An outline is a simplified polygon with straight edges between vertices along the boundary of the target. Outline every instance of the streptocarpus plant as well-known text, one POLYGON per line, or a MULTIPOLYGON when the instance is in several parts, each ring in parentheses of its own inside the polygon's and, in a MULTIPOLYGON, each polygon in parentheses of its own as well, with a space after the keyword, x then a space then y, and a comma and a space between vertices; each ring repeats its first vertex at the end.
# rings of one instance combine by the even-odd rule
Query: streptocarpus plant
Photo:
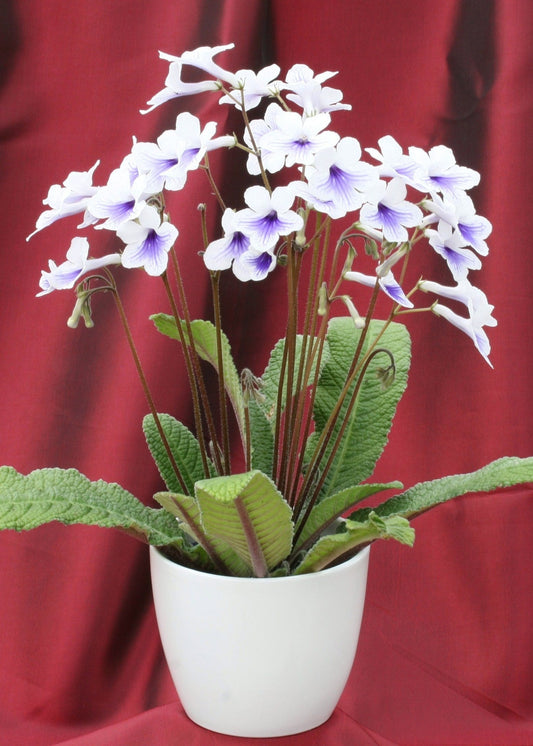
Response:
POLYGON ((142 429, 167 490, 154 495, 161 508, 150 508, 117 485, 90 481, 74 470, 42 469, 23 477, 10 467, 0 468, 0 527, 23 530, 51 521, 117 527, 161 549, 175 561, 209 572, 242 576, 275 576, 319 571, 381 537, 412 544, 415 535, 408 519, 455 496, 533 481, 533 459, 503 458, 477 471, 419 484, 404 492, 399 482, 374 484, 368 482, 386 443, 398 401, 405 390, 410 362, 410 336, 400 318, 422 310, 445 319, 468 335, 489 365, 490 344, 484 327, 497 324, 485 294, 468 280, 488 251, 489 220, 478 215, 467 191, 478 184, 479 173, 456 164, 452 150, 444 146, 403 149, 390 135, 379 139, 379 149, 366 148, 371 162, 364 161, 358 140, 329 130, 332 114, 346 108, 339 90, 323 85, 334 73, 315 74, 307 65, 294 65, 283 80, 276 64, 259 71, 228 72, 213 59, 233 46, 200 48, 177 57, 161 54, 170 64, 165 87, 149 101, 149 111, 173 98, 196 94, 219 96, 219 103, 234 107, 242 114, 242 132, 215 137, 216 122, 202 123, 187 111, 153 143, 137 142, 103 187, 91 184, 98 162, 88 172, 72 172, 62 184, 51 186, 34 234, 62 217, 83 214, 79 230, 93 227, 117 233, 117 251, 91 258, 87 237, 75 235, 63 263, 42 273, 39 296, 74 287, 77 299, 68 326, 93 325, 91 303, 98 292, 112 292, 149 406, 142 429), (196 425, 194 434, 169 414, 158 414, 120 298, 118 268, 139 269, 161 279, 167 312, 151 316, 157 330, 175 341, 184 356, 196 425), (223 327, 219 287, 221 273, 230 269, 239 281, 266 281, 271 272, 285 273, 288 300, 285 338, 277 343, 262 374, 237 370, 223 327), (196 171, 215 202, 202 208, 203 262, 211 280, 214 321, 191 319, 175 244, 180 238, 167 205, 179 216, 179 194, 196 171), (209 152, 225 147, 247 153, 246 169, 258 182, 246 189, 240 207, 227 206, 209 164, 209 152), (447 262, 454 284, 445 286, 416 275, 413 285, 408 280, 418 253, 434 250, 447 262), (205 364, 215 367, 219 383, 215 417, 204 380, 205 364), (401 491, 373 509, 361 508, 338 521, 364 499, 387 490, 401 491), (239 432, 245 471, 232 472, 232 429, 239 432), (221 235, 209 237, 205 209, 220 211, 221 235), (374 318, 378 295, 389 296, 390 311, 384 320, 374 318), (189 66, 204 71, 206 79, 193 83, 182 81, 182 71, 189 66), (463 303, 467 315, 460 315, 440 299, 463 303), (371 262, 372 274, 360 271, 371 262))

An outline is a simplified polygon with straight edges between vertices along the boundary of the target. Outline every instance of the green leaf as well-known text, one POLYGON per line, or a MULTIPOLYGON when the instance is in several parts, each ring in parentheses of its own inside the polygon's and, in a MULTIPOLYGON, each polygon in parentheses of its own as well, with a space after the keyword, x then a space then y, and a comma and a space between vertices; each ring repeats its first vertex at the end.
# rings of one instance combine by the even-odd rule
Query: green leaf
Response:
POLYGON ((268 476, 272 476, 273 463, 274 441, 274 434, 271 422, 255 400, 250 399, 249 404, 249 412, 251 436, 252 456, 252 468, 261 471, 268 476))
MULTIPOLYGON (((201 452, 198 442, 188 428, 173 417, 167 414, 159 414, 158 416, 164 433, 189 493, 194 495, 194 485, 197 480, 205 477, 201 452)), ((166 450, 155 423, 153 415, 149 414, 143 418, 143 431, 152 456, 167 487, 172 492, 180 492, 182 488, 173 468, 166 450)), ((214 467, 209 463, 210 470, 214 475, 214 467)))
POLYGON ((28 530, 52 521, 58 521, 64 524, 82 524, 121 529, 141 540, 157 546, 173 544, 182 547, 182 534, 175 519, 165 511, 144 506, 142 502, 117 484, 101 481, 92 482, 73 468, 66 470, 55 468, 37 470, 27 475, 18 474, 12 467, 2 466, 0 470, 0 529, 28 530))
POLYGON ((178 518, 181 528, 199 544, 190 550, 195 555, 191 558, 197 568, 209 572, 245 576, 250 574, 249 568, 227 543, 214 537, 209 537, 205 534, 199 507, 196 498, 177 493, 157 492, 154 497, 167 511, 178 518))
POLYGON ((360 522, 349 520, 345 521, 345 530, 339 533, 323 536, 309 551, 294 572, 295 575, 319 571, 349 552, 353 554, 353 550, 359 546, 369 543, 377 539, 394 539, 404 544, 412 546, 414 542, 414 531, 407 520, 399 516, 394 516, 383 518, 371 510, 366 520, 360 522))
MULTIPOLYGON (((230 345, 227 336, 221 332, 225 389, 234 411, 242 438, 244 443, 244 405, 239 375, 232 357, 230 345)), ((217 349, 216 328, 210 321, 202 320, 192 320, 191 327, 195 348, 200 358, 210 363, 219 374, 217 349)), ((161 333, 180 342, 180 340, 174 317, 160 312, 149 317, 161 333)), ((187 340, 187 326, 183 320, 182 326, 187 340)))
POLYGON ((291 550, 293 533, 292 512, 289 506, 272 481, 260 471, 254 470, 243 474, 218 477, 197 482, 196 487, 196 497, 201 511, 203 528, 208 536, 221 539, 231 546, 252 570, 254 575, 262 577, 288 557, 291 550))
POLYGON ((348 488, 334 495, 329 496, 314 506, 294 547, 294 551, 298 552, 304 547, 317 540, 327 527, 337 518, 357 503, 378 492, 390 489, 401 489, 403 485, 399 481, 381 484, 365 484, 348 488))
MULTIPOLYGON (((265 399, 263 408, 269 418, 273 420, 277 407, 278 393, 280 385, 280 381, 285 340, 281 339, 276 344, 271 353, 268 364, 262 376, 262 387, 261 392, 265 399)), ((295 355, 295 369, 294 382, 296 383, 298 375, 299 363, 301 357, 303 344, 303 336, 298 334, 296 338, 295 355)), ((287 392, 286 380, 285 378, 282 395, 282 410, 286 407, 287 392)), ((313 364, 310 376, 309 381, 312 382, 316 369, 316 360, 313 364)), ((315 342, 315 338, 308 338, 306 355, 309 354, 309 346, 315 342)), ((327 358, 327 344, 325 344, 322 359, 323 366, 327 358)))
POLYGON ((361 509, 353 513, 350 518, 356 520, 364 520, 372 509, 382 517, 397 515, 407 517, 414 517, 436 506, 449 500, 469 493, 482 492, 487 492, 520 484, 533 482, 533 458, 503 457, 471 473, 453 475, 417 484, 403 493, 392 498, 371 509, 361 509))
MULTIPOLYGON (((335 493, 361 482, 370 476, 386 444, 398 402, 406 388, 410 357, 410 338, 404 324, 391 323, 379 339, 377 346, 389 350, 393 357, 396 369, 394 379, 388 387, 383 388, 379 373, 391 363, 386 353, 380 353, 370 362, 348 422, 342 441, 327 475, 322 491, 323 496, 335 493)), ((315 402, 314 413, 316 428, 307 445, 307 452, 309 456, 316 445, 319 435, 325 427, 329 416, 336 405, 346 381, 360 336, 361 330, 355 328, 351 318, 332 318, 328 328, 329 358, 321 373, 315 402)), ((382 330, 384 321, 372 321, 363 347, 363 355, 382 330)), ((334 430, 334 437, 339 431, 341 424, 345 419, 349 400, 349 395, 343 405, 340 417, 334 430)), ((324 466, 334 443, 333 436, 322 461, 324 466)))

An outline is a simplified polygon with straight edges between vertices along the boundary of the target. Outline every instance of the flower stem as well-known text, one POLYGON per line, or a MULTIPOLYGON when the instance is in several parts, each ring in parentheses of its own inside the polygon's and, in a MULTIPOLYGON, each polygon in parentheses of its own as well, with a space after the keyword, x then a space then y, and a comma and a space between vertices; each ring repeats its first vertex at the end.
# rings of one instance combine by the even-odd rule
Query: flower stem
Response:
POLYGON ((360 358, 369 328, 370 321, 374 312, 379 290, 377 282, 370 301, 365 321, 365 325, 361 332, 356 350, 342 391, 320 435, 306 472, 300 493, 299 500, 306 504, 312 486, 317 478, 319 467, 340 416, 344 402, 352 385, 362 366, 364 366, 369 354, 369 350, 361 362, 360 358))
MULTIPOLYGON (((298 317, 298 288, 299 272, 301 264, 301 253, 295 254, 293 241, 291 239, 288 244, 288 318, 285 342, 285 346, 287 350, 285 414, 283 421, 281 449, 282 454, 278 478, 278 486, 283 495, 287 488, 288 462, 289 464, 292 438, 294 399, 294 387, 296 356, 296 344, 298 317)), ((281 388, 285 382, 282 378, 280 384, 281 388)))
MULTIPOLYGON (((306 502, 306 510, 303 518, 299 524, 296 531, 294 540, 296 542, 317 500, 323 485, 340 446, 352 411, 358 396, 362 384, 370 363, 377 354, 383 353, 388 355, 394 366, 394 360, 390 352, 384 348, 374 348, 370 354, 366 355, 360 371, 358 375, 358 379, 349 401, 337 434, 326 463, 319 478, 317 479, 312 492, 306 502)), ((323 457, 327 446, 326 442, 320 456, 320 461, 323 457)))
MULTIPOLYGON (((292 506, 294 503, 302 469, 305 447, 311 424, 314 396, 316 385, 310 392, 311 401, 307 401, 307 390, 313 366, 315 360, 318 367, 315 371, 315 384, 323 349, 323 338, 320 345, 316 346, 316 325, 318 318, 318 299, 319 289, 323 281, 329 236, 329 227, 331 222, 328 218, 323 244, 321 240, 321 224, 317 229, 313 242, 313 251, 302 337, 302 342, 296 390, 297 394, 297 406, 294 411, 293 434, 289 455, 289 459, 286 498, 292 506), (302 424, 305 413, 307 403, 307 417, 303 429, 302 424), (323 248, 321 260, 319 265, 320 246, 323 248), (315 357, 318 349, 318 358, 315 357)), ((325 317, 323 317, 323 337, 325 333, 325 317)))
POLYGON ((218 386, 220 421, 224 463, 224 473, 228 476, 231 472, 230 439, 229 435, 228 414, 227 400, 225 387, 224 364, 222 342, 222 326, 220 304, 220 272, 211 272, 211 281, 217 350, 218 386))
MULTIPOLYGON (((196 433, 200 447, 204 472, 206 477, 210 476, 206 444, 203 429, 200 405, 201 400, 210 438, 216 443, 216 434, 211 411, 194 341, 190 318, 178 262, 174 250, 170 250, 178 286, 178 291, 183 312, 186 331, 185 335, 181 318, 166 273, 162 276, 172 310, 184 356, 192 398, 196 433)), ((221 463, 219 457, 218 448, 213 447, 213 456, 217 472, 222 473, 221 463)))
POLYGON ((189 494, 185 481, 177 464, 163 429, 155 405, 133 337, 122 302, 115 283, 114 278, 111 277, 111 289, 133 358, 141 384, 157 429, 173 470, 184 494, 189 494))

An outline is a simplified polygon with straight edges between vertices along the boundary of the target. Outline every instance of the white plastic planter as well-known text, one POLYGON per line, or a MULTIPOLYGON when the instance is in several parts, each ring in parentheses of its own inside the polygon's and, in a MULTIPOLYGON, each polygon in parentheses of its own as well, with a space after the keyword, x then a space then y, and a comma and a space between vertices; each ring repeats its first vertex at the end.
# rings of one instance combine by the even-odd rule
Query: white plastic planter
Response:
POLYGON ((175 564, 150 547, 152 582, 156 613, 165 656, 181 702, 188 716, 196 723, 210 730, 235 736, 268 737, 288 735, 312 729, 330 717, 343 691, 354 660, 364 605, 370 547, 339 566, 312 574, 269 579, 226 577, 204 573, 175 564))

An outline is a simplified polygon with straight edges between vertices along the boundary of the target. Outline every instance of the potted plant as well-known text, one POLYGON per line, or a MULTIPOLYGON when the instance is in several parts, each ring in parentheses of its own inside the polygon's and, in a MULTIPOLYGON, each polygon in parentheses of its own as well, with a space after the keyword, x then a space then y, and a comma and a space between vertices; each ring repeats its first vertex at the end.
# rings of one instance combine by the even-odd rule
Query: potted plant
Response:
POLYGON ((166 488, 154 496, 159 508, 149 507, 115 483, 91 482, 77 471, 45 468, 24 476, 7 466, 0 468, 0 528, 26 530, 50 521, 117 527, 150 544, 154 596, 163 645, 182 703, 193 720, 214 730, 239 735, 270 736, 304 731, 328 719, 342 691, 354 658, 363 607, 370 545, 381 537, 412 545, 415 537, 409 521, 422 512, 459 495, 533 481, 533 459, 502 458, 477 471, 421 483, 404 491, 400 482, 368 483, 385 445, 398 402, 406 387, 411 355, 409 333, 399 318, 422 312, 440 316, 468 335, 489 366, 490 344, 484 327, 496 325, 487 296, 468 279, 486 254, 490 222, 478 214, 467 192, 478 184, 479 173, 457 164, 450 148, 403 148, 389 135, 364 157, 359 142, 328 129, 336 110, 349 108, 340 91, 324 84, 334 74, 295 64, 281 79, 279 66, 229 72, 213 59, 233 45, 160 56, 170 63, 165 87, 148 102, 146 113, 173 98, 198 94, 214 95, 242 117, 241 131, 216 136, 216 125, 183 111, 155 143, 138 142, 101 187, 92 184, 97 164, 51 187, 34 234, 63 217, 83 215, 78 229, 103 229, 117 233, 117 252, 92 257, 86 235, 74 236, 65 261, 42 272, 39 296, 74 288, 76 299, 68 324, 92 326, 93 295, 112 293, 149 407, 142 430, 166 488), (121 271, 138 268, 160 279, 167 310, 151 316, 157 331, 173 340, 183 353, 191 394, 195 424, 194 433, 170 415, 158 413, 119 293, 121 271), (261 373, 237 369, 221 322, 220 277, 228 269, 242 282, 268 281, 270 273, 283 273, 288 291, 286 330, 261 373), (210 274, 214 319, 192 319, 175 243, 180 238, 169 212, 179 211, 179 193, 193 176, 206 178, 212 203, 199 206, 203 240, 197 263, 210 274), (208 154, 223 147, 238 151, 255 183, 245 189, 241 206, 228 206, 210 167, 208 154), (449 286, 421 277, 416 270, 417 254, 435 250, 451 270, 449 286), (217 401, 209 400, 205 366, 217 371, 217 401), (218 210, 221 226, 218 236, 209 236, 206 210, 218 210), (189 66, 204 73, 201 81, 186 82, 181 75, 189 66), (384 319, 375 318, 380 295, 390 300, 384 319), (375 494, 396 492, 376 505, 375 494), (370 497, 373 507, 358 505, 370 497))

